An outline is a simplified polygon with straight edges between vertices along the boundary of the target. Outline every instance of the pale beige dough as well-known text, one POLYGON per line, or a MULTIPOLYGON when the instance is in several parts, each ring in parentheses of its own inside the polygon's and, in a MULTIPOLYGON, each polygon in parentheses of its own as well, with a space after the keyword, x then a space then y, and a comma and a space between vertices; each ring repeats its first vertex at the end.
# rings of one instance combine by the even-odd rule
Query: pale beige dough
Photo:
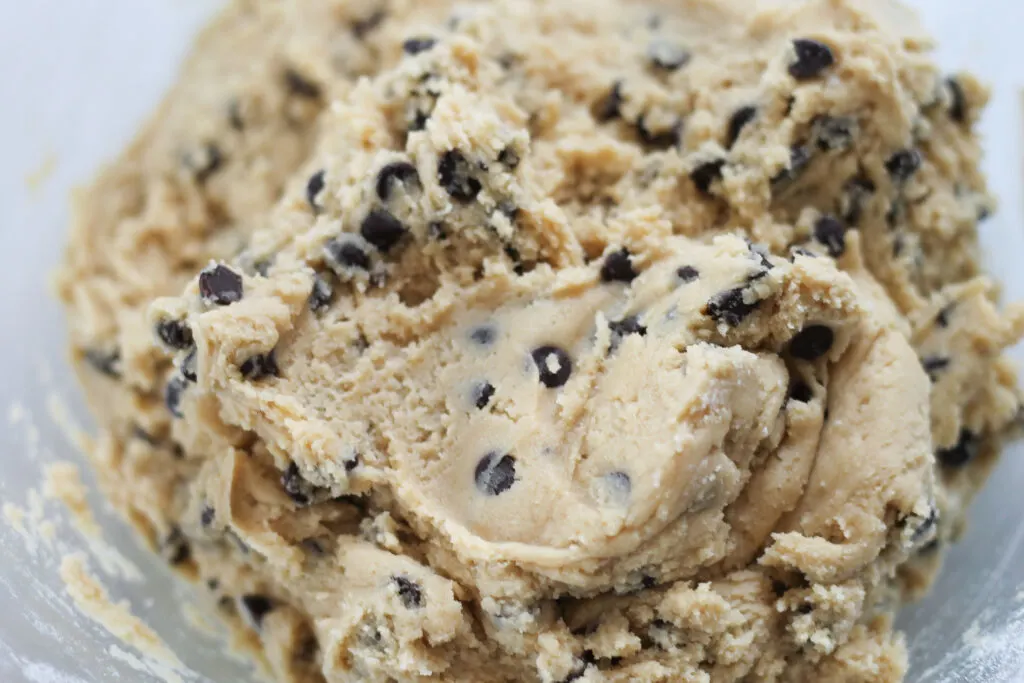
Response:
POLYGON ((1001 353, 1024 333, 1024 310, 997 308, 995 288, 978 266, 977 225, 991 211, 972 128, 987 95, 971 76, 944 77, 931 65, 928 41, 903 8, 888 2, 658 2, 504 0, 482 3, 305 0, 281 3, 236 0, 202 36, 167 101, 129 150, 83 194, 59 284, 72 321, 72 346, 102 429, 92 456, 107 494, 177 568, 204 583, 282 681, 899 681, 907 658, 890 620, 900 601, 925 589, 943 545, 962 531, 965 508, 1022 412, 1014 371, 1001 353))

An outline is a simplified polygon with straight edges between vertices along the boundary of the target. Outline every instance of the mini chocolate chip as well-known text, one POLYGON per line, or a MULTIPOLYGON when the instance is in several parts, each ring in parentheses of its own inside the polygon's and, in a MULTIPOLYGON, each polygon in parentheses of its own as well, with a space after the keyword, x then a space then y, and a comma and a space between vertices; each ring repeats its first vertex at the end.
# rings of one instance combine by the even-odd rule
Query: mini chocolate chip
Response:
POLYGON ((595 115, 598 121, 602 122, 606 122, 621 116, 621 107, 624 101, 622 90, 623 82, 620 80, 614 83, 605 98, 596 106, 595 115))
POLYGON ((601 268, 600 275, 603 282, 631 282, 639 275, 634 269, 632 264, 630 252, 626 249, 622 248, 607 255, 601 268))
POLYGON ((805 80, 815 78, 835 63, 835 57, 831 48, 823 43, 809 39, 797 39, 793 41, 796 58, 788 67, 789 75, 798 80, 805 80))
POLYGON ((646 125, 645 119, 645 115, 641 115, 637 120, 636 125, 636 130, 639 138, 646 146, 655 149, 666 149, 678 146, 682 136, 683 124, 681 119, 677 119, 669 129, 656 132, 649 130, 646 125))
POLYGON ((438 177, 441 185, 451 197, 462 202, 469 202, 476 198, 482 189, 481 182, 471 175, 472 167, 470 163, 459 150, 448 150, 441 158, 438 164, 438 177))
POLYGON ((158 337, 167 347, 178 350, 183 350, 189 348, 194 343, 192 333, 186 322, 182 320, 168 319, 159 322, 156 326, 156 333, 158 337))
POLYGON ((409 162, 399 161, 387 164, 379 171, 376 184, 376 192, 381 201, 387 202, 395 185, 400 185, 408 189, 419 186, 419 176, 416 167, 409 162))
POLYGON ((321 90, 320 86, 293 69, 287 69, 284 75, 285 83, 290 93, 295 96, 306 99, 318 99, 321 95, 321 90))
POLYGON ((239 301, 243 298, 244 290, 242 276, 230 268, 221 264, 212 264, 200 272, 198 284, 201 298, 205 303, 222 306, 229 305, 239 301))
POLYGON ((749 105, 740 108, 734 112, 729 121, 726 138, 726 148, 731 149, 735 144, 744 128, 755 119, 758 110, 755 106, 749 105))
POLYGON ((165 389, 165 403, 168 409, 174 417, 181 418, 184 416, 181 404, 187 385, 185 378, 179 375, 175 375, 168 382, 165 389))
POLYGON ((513 147, 506 147, 499 153, 498 162, 502 164, 508 168, 513 170, 517 168, 521 161, 519 153, 513 147))
POLYGON ((379 27, 387 15, 386 11, 382 9, 378 9, 369 16, 360 20, 353 21, 351 25, 352 31, 356 38, 363 39, 369 33, 379 27))
POLYGON ((812 136, 816 142, 818 149, 825 152, 849 149, 853 145, 855 136, 858 128, 857 123, 853 118, 843 117, 821 116, 812 123, 812 136))
POLYGON ((954 305, 950 304, 940 310, 936 317, 936 323, 939 327, 946 328, 948 327, 954 307, 954 305))
POLYGON ((108 351, 96 349, 88 349, 83 352, 83 359, 96 371, 110 378, 117 379, 121 378, 121 352, 117 349, 108 351))
POLYGON ((274 351, 272 351, 267 354, 258 354, 249 358, 242 363, 239 368, 241 374, 244 379, 252 381, 257 381, 270 376, 276 377, 280 374, 274 351))
POLYGON ((651 589, 655 588, 658 584, 656 578, 652 576, 648 575, 644 575, 641 580, 641 584, 643 588, 647 589, 651 589))
POLYGON ((704 313, 716 321, 732 327, 738 326, 745 318, 759 306, 761 302, 756 300, 748 303, 745 299, 745 294, 748 290, 744 287, 737 287, 718 294, 708 301, 704 308, 704 313))
POLYGON ((834 342, 835 336, 833 331, 829 326, 813 324, 806 327, 791 340, 789 347, 790 354, 796 358, 809 361, 817 359, 829 352, 834 342))
POLYGON ((563 386, 568 380, 572 371, 572 363, 568 353, 558 347, 547 345, 535 349, 531 355, 539 371, 539 378, 542 384, 549 388, 555 388, 563 386))
POLYGON ((352 472, 359 466, 360 462, 360 455, 357 453, 350 458, 343 460, 343 465, 347 473, 348 472, 352 472))
POLYGON ((931 534, 937 525, 939 520, 939 514, 937 509, 933 507, 926 518, 925 517, 912 533, 911 542, 914 546, 918 544, 931 534))
POLYGON ((513 270, 516 275, 523 275, 525 271, 524 265, 523 265, 520 252, 513 245, 506 245, 503 250, 506 256, 511 260, 514 265, 513 270))
POLYGON ((200 519, 202 527, 207 527, 211 526, 215 519, 216 514, 214 508, 210 506, 204 506, 201 512, 200 519))
POLYGON ((975 458, 978 454, 980 444, 977 436, 965 427, 960 433, 958 442, 950 448, 943 448, 936 451, 936 458, 942 466, 952 469, 957 469, 963 467, 975 458))
POLYGON ((647 56, 653 66, 666 71, 675 71, 689 62, 691 58, 690 53, 677 43, 662 39, 658 39, 651 42, 647 50, 647 56))
POLYGON ((933 383, 937 381, 940 373, 950 365, 951 359, 947 357, 937 356, 931 356, 922 359, 921 363, 923 368, 933 383))
POLYGON ((922 163, 922 155, 916 150, 909 149, 896 152, 887 160, 885 166, 888 172, 895 182, 904 182, 914 175, 919 169, 922 163))
POLYGON ((797 614, 805 615, 810 614, 814 609, 813 605, 809 604, 801 604, 796 610, 797 614))
POLYGON ((281 484, 283 489, 293 501, 300 506, 305 506, 309 504, 311 500, 312 485, 306 480, 302 476, 295 462, 291 462, 281 477, 281 484))
POLYGON ((404 606, 408 609, 418 609, 424 607, 424 598, 421 586, 405 576, 393 576, 391 580, 395 584, 399 596, 404 606))
POLYGON ((368 213, 361 224, 360 233, 365 240, 382 252, 386 252, 399 242, 406 232, 405 226, 391 213, 383 209, 375 208, 368 213))
POLYGON ((319 170, 312 175, 307 182, 306 191, 306 198, 309 205, 316 214, 322 211, 322 206, 317 202, 317 198, 323 190, 325 186, 325 170, 319 170))
POLYGON ((489 346, 493 344, 497 336, 497 331, 493 326, 487 325, 482 325, 475 328, 470 332, 470 338, 476 343, 482 346, 489 346))
POLYGON ((172 566, 177 566, 189 560, 191 556, 191 547, 187 539, 179 527, 175 526, 171 530, 167 537, 163 543, 163 555, 172 566))
POLYGON ((308 301, 308 306, 311 311, 315 313, 320 312, 328 307, 334 299, 335 293, 334 287, 324 274, 316 273, 313 278, 313 283, 311 291, 308 301))
POLYGON ((257 594, 246 594, 241 597, 241 601, 256 628, 260 628, 265 617, 268 613, 274 609, 274 604, 271 599, 266 596, 257 594))
POLYGON ((805 146, 795 146, 791 148, 789 166, 778 173, 771 179, 772 185, 778 185, 787 181, 795 180, 807 166, 812 158, 810 152, 805 146))
POLYGON ((782 598, 789 588, 785 582, 777 580, 773 580, 771 586, 773 594, 778 598, 782 598))
POLYGON ((194 383, 198 381, 197 368, 197 350, 194 346, 185 356, 181 362, 180 367, 180 371, 183 377, 188 381, 194 383))
POLYGON ((698 269, 692 266, 687 265, 679 268, 676 272, 677 276, 684 284, 692 282, 698 279, 700 275, 698 269))
POLYGON ((690 172, 690 178, 701 193, 706 195, 710 194, 710 190, 713 183, 722 178, 722 171, 725 165, 725 160, 719 159, 700 164, 690 172))
POLYGON ((370 269, 370 258, 366 251, 349 236, 342 236, 326 242, 324 249, 325 255, 329 263, 338 267, 366 270, 370 269))
POLYGON ((870 197, 876 190, 875 183, 865 176, 858 176, 851 179, 846 185, 844 190, 842 214, 845 221, 848 225, 857 225, 862 217, 865 205, 870 197))
POLYGON ((417 109, 413 114, 411 119, 407 120, 407 132, 413 132, 425 130, 426 125, 430 118, 430 113, 421 111, 417 109))
POLYGON ((967 104, 966 96, 962 87, 958 80, 954 77, 950 77, 945 81, 950 93, 951 102, 949 112, 950 117, 956 122, 961 124, 966 123, 968 119, 967 104))
POLYGON ((809 385, 801 380, 796 380, 791 385, 789 391, 789 398, 801 403, 809 403, 813 398, 813 391, 809 385))
POLYGON ((839 258, 845 252, 846 244, 845 236, 847 228, 843 223, 836 218, 830 215, 823 215, 815 222, 813 232, 816 240, 825 246, 830 256, 834 258, 839 258))
POLYGON ((199 151, 186 155, 184 163, 191 171, 197 183, 203 184, 218 171, 223 167, 224 157, 219 147, 212 143, 206 143, 199 151))
POLYGON ((647 328, 640 321, 639 316, 633 315, 622 319, 622 320, 609 322, 610 340, 610 345, 609 352, 614 352, 619 346, 624 338, 631 335, 645 336, 647 332, 647 328))
POLYGON ((406 39, 403 43, 403 51, 409 55, 416 55, 431 49, 437 44, 437 39, 430 37, 413 37, 406 39))
POLYGON ((509 490, 515 482, 515 460, 510 454, 503 454, 498 451, 492 451, 485 455, 476 466, 474 476, 476 487, 484 494, 495 496, 499 495, 509 490))
POLYGON ((485 380, 478 384, 473 388, 472 397, 474 405, 479 409, 484 409, 489 403, 495 392, 495 387, 489 382, 485 380))

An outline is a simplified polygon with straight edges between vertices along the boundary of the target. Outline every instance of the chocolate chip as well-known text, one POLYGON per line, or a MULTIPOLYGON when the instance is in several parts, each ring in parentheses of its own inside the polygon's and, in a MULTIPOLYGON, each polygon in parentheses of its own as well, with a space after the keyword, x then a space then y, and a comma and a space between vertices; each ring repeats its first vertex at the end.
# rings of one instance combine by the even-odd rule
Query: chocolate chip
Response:
POLYGON ((572 363, 568 354, 560 348, 549 345, 536 348, 532 353, 532 358, 539 371, 539 378, 542 384, 549 388, 555 388, 563 386, 568 380, 572 371, 572 363))
POLYGON ((513 147, 506 147, 499 153, 498 162, 512 170, 516 169, 521 162, 520 154, 513 147))
POLYGON ((499 495, 509 490, 515 482, 515 460, 511 455, 493 451, 483 457, 476 466, 474 476, 477 488, 484 494, 495 496, 499 495))
POLYGON ((321 90, 320 86, 293 69, 286 69, 284 76, 285 83, 289 92, 296 97, 307 99, 318 99, 321 95, 321 90))
POLYGON ((876 190, 875 183, 865 176, 858 176, 851 179, 844 188, 842 214, 845 221, 848 225, 857 225, 862 217, 865 206, 870 197, 876 190))
POLYGON ((678 146, 682 136, 683 124, 681 119, 677 119, 669 129, 656 132, 651 131, 646 124, 645 115, 641 115, 637 120, 636 125, 637 134, 640 139, 647 147, 655 149, 666 149, 678 146))
POLYGON ((632 264, 630 251, 622 247, 622 249, 609 253, 605 259, 600 272, 601 279, 605 282, 631 282, 639 275, 634 269, 632 264))
POLYGON ((595 112, 595 116, 599 122, 606 122, 621 116, 621 107, 624 101, 622 90, 623 83, 621 80, 615 82, 606 96, 597 106, 595 112))
POLYGON ((655 588, 658 584, 657 580, 655 577, 648 575, 644 575, 641 579, 641 584, 644 589, 651 589, 655 588))
POLYGON ((489 403, 495 392, 495 387, 489 382, 485 380, 478 384, 473 388, 472 397, 474 405, 479 409, 484 409, 489 403))
POLYGON ((117 379, 121 378, 121 355, 118 349, 110 350, 88 349, 83 352, 83 359, 96 371, 110 378, 117 379))
POLYGON ((410 162, 400 161, 387 164, 379 171, 376 184, 376 192, 381 201, 387 202, 395 185, 400 185, 408 189, 419 186, 419 177, 417 169, 410 162))
POLYGON ((735 144, 743 130, 746 126, 754 120, 757 114, 757 107, 750 105, 739 108, 734 112, 729 121, 727 129, 726 142, 726 148, 731 149, 735 144))
POLYGON ((212 264, 199 273, 199 289, 202 300, 208 304, 223 306, 232 304, 241 300, 244 292, 242 276, 230 268, 221 264, 212 264))
POLYGON ((168 409, 174 417, 181 418, 184 416, 181 404, 187 385, 185 378, 179 375, 175 375, 168 382, 165 389, 165 403, 168 409))
POLYGON ((936 451, 936 458, 942 466, 952 469, 961 468, 977 457, 980 445, 978 437, 965 427, 960 433, 958 442, 952 448, 943 448, 936 451))
POLYGON ((351 25, 353 34, 359 39, 363 39, 369 33, 379 27, 387 15, 386 11, 382 9, 378 9, 369 16, 363 19, 354 21, 351 25))
POLYGON ((272 600, 266 596, 257 594, 246 594, 241 597, 241 601, 246 610, 249 615, 252 622, 257 629, 261 627, 264 619, 268 613, 274 609, 274 604, 272 600))
POLYGON ((283 489, 293 501, 300 506, 306 506, 311 502, 312 494, 312 485, 306 480, 302 476, 295 462, 291 462, 281 477, 281 484, 283 489))
POLYGON ((343 460, 343 465, 347 473, 348 472, 352 472, 359 466, 360 462, 360 455, 357 453, 350 458, 343 460))
POLYGON ((845 150, 852 147, 858 127, 857 122, 851 117, 842 117, 822 116, 815 119, 812 125, 812 136, 820 150, 825 152, 845 150))
POLYGON ((198 381, 197 368, 197 350, 194 346, 185 356, 181 362, 180 367, 180 371, 183 377, 188 381, 194 383, 198 381))
POLYGON ((796 358, 809 361, 817 359, 829 352, 834 342, 835 336, 833 331, 829 326, 813 324, 806 327, 791 340, 789 347, 790 354, 796 358))
POLYGON ((370 266, 370 258, 365 249, 356 242, 354 237, 350 235, 344 235, 326 242, 324 249, 325 256, 332 266, 344 269, 353 269, 368 270, 370 266))
POLYGON ((651 42, 647 50, 647 56, 653 66, 666 71, 675 71, 689 62, 691 58, 690 53, 678 44, 664 39, 659 39, 651 42))
POLYGON ((199 150, 186 155, 184 162, 198 183, 203 184, 218 171, 223 167, 224 157, 219 147, 212 143, 208 143, 199 150))
POLYGON ((412 114, 411 118, 407 118, 407 132, 413 132, 425 130, 426 125, 430 118, 430 114, 431 113, 416 109, 412 114))
POLYGON ((948 327, 954 307, 954 305, 950 304, 940 310, 936 317, 936 323, 939 327, 946 328, 948 327))
POLYGON ((459 150, 449 150, 441 158, 438 165, 438 176, 440 184, 452 198, 462 202, 469 202, 476 198, 482 189, 481 182, 471 175, 472 165, 459 150))
POLYGON ((704 308, 704 313, 716 321, 732 327, 738 326, 745 318, 759 306, 761 302, 756 300, 748 303, 745 299, 745 294, 749 291, 744 287, 737 287, 718 294, 708 301, 704 308))
POLYGON ((823 215, 814 224, 813 232, 816 240, 825 246, 830 256, 837 259, 845 253, 846 243, 845 236, 847 228, 841 221, 830 215, 823 215))
POLYGON ((922 520, 914 530, 911 537, 911 544, 917 545, 931 534, 937 525, 939 520, 938 510, 933 507, 930 511, 927 517, 922 520))
POLYGON ((710 194, 711 185, 717 180, 722 179, 722 171, 725 164, 724 160, 719 159, 700 164, 690 172, 690 178, 701 193, 706 195, 710 194))
POLYGON ((923 368, 933 383, 937 381, 941 371, 945 370, 951 363, 951 359, 947 357, 937 356, 931 356, 922 359, 921 362, 923 368))
POLYGON ((809 39, 797 39, 792 42, 796 57, 788 68, 790 75, 797 80, 805 80, 815 78, 835 63, 835 57, 831 48, 823 43, 809 39))
POLYGON ((791 385, 789 391, 789 398, 801 403, 809 403, 813 398, 813 392, 810 386, 801 380, 795 380, 791 385))
POLYGON ((162 554, 172 566, 177 566, 189 560, 191 556, 191 547, 187 539, 179 527, 175 526, 171 530, 167 537, 162 544, 162 554))
POLYGON ((418 609, 424 607, 424 599, 422 589, 419 584, 404 576, 393 576, 391 579, 395 585, 399 596, 404 606, 408 609, 418 609))
POLYGON ((325 186, 325 170, 319 170, 312 175, 307 182, 306 191, 306 198, 309 205, 316 214, 322 211, 322 206, 318 203, 317 198, 323 190, 325 186))
POLYGON ((645 336, 647 332, 647 328, 640 321, 639 316, 633 315, 617 321, 613 321, 609 322, 610 339, 610 352, 614 352, 619 346, 624 338, 631 335, 645 336))
POLYGON ((692 266, 687 265, 679 268, 676 272, 678 278, 685 284, 692 282, 698 279, 700 275, 698 269, 692 266))
POLYGON ((430 37, 414 37, 406 39, 403 43, 403 51, 409 55, 416 55, 431 49, 437 44, 437 39, 430 37))
POLYGON ((809 604, 803 604, 797 607, 796 611, 798 614, 805 615, 810 614, 814 609, 813 605, 809 604))
POLYGON ((782 598, 789 588, 785 582, 777 580, 773 580, 771 585, 773 594, 778 598, 782 598))
POLYGON ((335 295, 334 287, 324 274, 316 273, 313 278, 313 282, 311 292, 307 304, 310 310, 315 313, 321 312, 329 306, 333 300, 335 295))
POLYGON ((274 350, 266 354, 259 354, 252 356, 243 362, 239 368, 241 374, 244 379, 252 381, 257 381, 270 376, 278 377, 280 373, 276 360, 274 350))
POLYGON ((887 160, 885 165, 886 169, 895 182, 905 182, 915 174, 919 169, 922 163, 922 155, 916 150, 909 149, 896 152, 887 160))
POLYGON ((946 85, 949 89, 951 102, 949 112, 951 119, 956 122, 962 124, 968 122, 968 109, 967 100, 963 88, 958 80, 954 77, 951 77, 946 80, 946 85))
POLYGON ((406 232, 405 226, 391 213, 383 209, 375 208, 368 213, 361 224, 360 233, 365 240, 382 252, 386 252, 399 242, 406 232))
POLYGON ((204 527, 210 527, 215 520, 216 513, 214 508, 210 506, 204 506, 201 512, 200 519, 201 525, 204 527))
POLYGON ((158 337, 167 347, 178 350, 183 350, 192 346, 194 342, 192 333, 186 322, 182 320, 167 319, 159 322, 156 326, 156 333, 158 337))
POLYGON ((481 346, 491 346, 497 337, 497 331, 493 326, 487 325, 482 325, 475 328, 470 332, 470 339, 481 346))
POLYGON ((772 186, 776 186, 788 181, 794 180, 807 166, 812 158, 810 152, 805 146, 795 146, 791 149, 789 166, 778 173, 771 179, 772 186))

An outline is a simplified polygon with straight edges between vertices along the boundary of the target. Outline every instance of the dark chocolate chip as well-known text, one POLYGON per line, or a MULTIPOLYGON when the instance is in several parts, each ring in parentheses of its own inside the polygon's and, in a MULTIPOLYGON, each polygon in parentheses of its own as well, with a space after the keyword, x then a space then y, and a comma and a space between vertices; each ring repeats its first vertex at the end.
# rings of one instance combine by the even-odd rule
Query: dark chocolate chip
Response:
POLYGON ((343 460, 343 465, 347 473, 348 472, 352 472, 359 466, 360 462, 360 455, 357 453, 350 458, 343 460))
POLYGON ((172 566, 176 566, 188 561, 191 557, 191 547, 187 539, 179 527, 175 526, 171 530, 167 537, 162 544, 162 553, 167 560, 172 566))
POLYGON ((657 580, 655 577, 648 575, 644 575, 641 579, 641 584, 643 588, 647 589, 651 589, 655 588, 658 584, 657 580))
POLYGON ((677 276, 684 284, 692 282, 698 279, 700 275, 698 269, 692 266, 687 265, 679 268, 676 272, 677 276))
POLYGON ((266 596, 257 594, 246 594, 240 597, 242 603, 250 617, 252 622, 256 628, 260 628, 266 615, 275 608, 272 600, 266 596))
POLYGON ((520 154, 513 147, 506 147, 499 153, 498 162, 512 170, 516 169, 521 162, 520 154))
POLYGON ((412 118, 407 121, 407 132, 413 132, 425 130, 426 125, 430 118, 430 113, 418 109, 412 114, 412 118))
POLYGON ((704 308, 704 313, 716 321, 732 327, 738 326, 743 320, 759 306, 761 302, 756 300, 748 303, 745 299, 745 294, 749 291, 744 287, 737 287, 718 294, 708 301, 704 308))
POLYGON ((510 454, 503 454, 498 451, 492 451, 483 457, 476 466, 474 476, 476 487, 484 494, 495 496, 499 495, 509 490, 515 482, 515 460, 510 454))
POLYGON ((165 403, 168 409, 174 417, 183 418, 183 412, 181 404, 187 385, 185 378, 179 375, 174 375, 168 382, 165 389, 165 403))
POLYGON ((799 176, 802 171, 806 168, 812 158, 810 152, 805 146, 795 146, 791 149, 789 166, 778 173, 771 179, 772 185, 778 185, 793 180, 799 176))
POLYGON ((96 371, 108 377, 116 379, 121 378, 121 355, 118 349, 110 350, 88 349, 83 352, 83 359, 96 371))
POLYGON ((396 245, 406 233, 406 227, 392 214, 385 209, 375 208, 368 213, 361 224, 360 233, 365 240, 382 252, 386 252, 396 245))
POLYGON ((495 392, 495 387, 489 382, 485 380, 476 385, 473 389, 472 395, 473 403, 478 409, 484 409, 489 403, 495 392))
POLYGON ((726 138, 726 148, 731 149, 735 144, 743 130, 746 126, 754 120, 757 114, 757 107, 750 105, 739 108, 734 112, 729 121, 726 138))
POLYGON ((813 232, 816 240, 825 246, 830 256, 837 259, 845 253, 846 243, 845 236, 847 228, 840 220, 830 215, 823 215, 814 224, 813 232))
POLYGON ((614 82, 607 96, 596 106, 595 116, 599 122, 606 122, 621 116, 621 107, 624 101, 622 90, 622 80, 614 82))
POLYGON ((931 356, 921 359, 922 366, 932 382, 936 382, 941 372, 947 368, 951 362, 951 358, 940 356, 931 356))
POLYGON ((639 316, 633 315, 617 321, 613 321, 609 322, 610 337, 610 352, 615 351, 619 346, 624 338, 631 335, 645 336, 647 332, 647 328, 640 321, 639 316))
POLYGON ((639 275, 634 269, 632 264, 630 252, 627 249, 623 248, 609 254, 605 259, 600 272, 601 279, 605 282, 631 282, 639 275))
POLYGON ((185 164, 190 170, 197 183, 203 184, 218 171, 223 167, 224 157, 219 147, 211 142, 196 151, 185 156, 185 164))
POLYGON ((286 469, 281 478, 281 484, 283 489, 293 501, 300 506, 307 506, 311 501, 312 495, 312 485, 306 480, 302 476, 296 464, 292 461, 286 469))
POLYGON ((419 186, 419 176, 416 167, 409 162, 400 161, 387 164, 379 171, 376 184, 376 192, 381 201, 388 202, 395 185, 400 185, 408 189, 419 186))
POLYGON ((180 371, 183 377, 188 381, 194 383, 198 381, 197 366, 197 350, 194 346, 183 358, 180 365, 180 371))
POLYGON ((370 258, 366 251, 349 236, 342 236, 329 241, 325 244, 324 251, 328 260, 332 265, 345 268, 352 268, 366 270, 370 269, 370 258))
POLYGON ((813 391, 809 385, 801 380, 795 380, 791 385, 789 391, 789 398, 801 403, 809 403, 813 398, 813 391))
POLYGON ((858 126, 856 121, 849 117, 820 116, 812 123, 812 135, 819 149, 825 152, 847 150, 853 145, 858 126))
POLYGON ((683 124, 681 119, 677 119, 669 129, 655 132, 650 130, 646 124, 645 115, 641 115, 637 120, 636 125, 637 134, 641 141, 648 147, 654 149, 666 149, 679 146, 682 137, 683 124))
POLYGON ((965 427, 960 433, 958 442, 953 447, 939 449, 936 453, 936 458, 941 465, 950 469, 957 469, 966 465, 978 455, 980 444, 977 436, 965 427))
POLYGON ((472 165, 459 150, 448 150, 441 158, 438 164, 438 177, 441 185, 451 197, 462 202, 469 202, 476 198, 482 189, 481 182, 472 176, 472 165))
POLYGON ((492 325, 482 325, 475 328, 470 332, 470 339, 481 346, 489 346, 493 344, 497 337, 497 331, 492 325))
POLYGON ((334 287, 324 274, 316 273, 313 278, 313 283, 310 295, 308 301, 308 306, 311 311, 315 313, 320 312, 327 308, 333 301, 335 294, 334 287))
POLYGON ((725 165, 725 160, 718 159, 700 164, 690 172, 690 178, 701 193, 706 195, 710 194, 710 190, 713 183, 722 178, 722 172, 725 165))
POLYGON ((773 594, 778 598, 782 598, 787 591, 788 591, 789 587, 785 582, 778 580, 773 580, 771 585, 773 594))
POLYGON ((322 206, 318 203, 317 198, 323 190, 325 186, 325 170, 319 170, 312 175, 307 182, 306 191, 306 198, 308 203, 315 213, 322 211, 322 206))
POLYGON ((691 54, 677 43, 662 39, 656 39, 649 44, 647 51, 647 56, 653 66, 666 71, 675 71, 688 63, 691 58, 691 54))
POLYGON ((905 182, 915 174, 919 169, 922 163, 922 156, 917 150, 911 149, 907 149, 896 152, 887 160, 885 165, 886 169, 895 182, 905 182))
POLYGON ((369 33, 379 27, 386 17, 388 13, 383 9, 378 9, 366 18, 352 22, 352 31, 356 38, 363 39, 369 33))
POLYGON ((927 517, 924 518, 914 530, 912 534, 911 541, 912 545, 917 545, 931 534, 936 527, 939 521, 939 514, 937 509, 933 507, 930 511, 927 517))
POLYGON ((853 177, 846 185, 844 195, 842 212, 845 222, 849 225, 857 225, 862 217, 865 206, 870 197, 876 190, 876 185, 869 178, 862 176, 853 177))
POLYGON ((539 378, 542 384, 549 388, 555 388, 563 386, 568 380, 572 371, 572 362, 567 352, 555 346, 547 345, 535 349, 531 355, 539 371, 539 378))
POLYGON ((239 368, 241 374, 244 379, 252 381, 257 381, 272 376, 276 377, 280 375, 279 369, 274 351, 272 351, 267 354, 259 354, 252 356, 243 362, 239 368))
POLYGON ((954 307, 954 305, 950 304, 940 310, 936 317, 936 323, 939 327, 946 328, 948 327, 954 307))
POLYGON ((167 319, 159 322, 156 327, 156 333, 158 337, 164 344, 170 348, 178 350, 183 350, 192 346, 194 342, 192 333, 186 322, 182 320, 167 319))
POLYGON ((424 598, 422 589, 419 584, 404 576, 393 576, 391 580, 395 585, 399 596, 404 606, 408 609, 418 609, 424 607, 424 598))
POLYGON ((790 354, 796 358, 809 361, 817 359, 829 352, 834 342, 835 336, 833 330, 828 326, 817 324, 813 324, 806 327, 791 340, 789 347, 790 354))
POLYGON ((946 80, 946 85, 949 89, 951 102, 949 112, 949 114, 953 121, 962 124, 968 122, 968 109, 967 100, 963 88, 958 80, 954 77, 951 77, 946 80))
POLYGON ((202 270, 199 276, 199 287, 200 295, 205 303, 222 306, 231 304, 239 301, 243 298, 244 290, 242 276, 230 268, 221 264, 213 264, 202 270))
POLYGON ((320 86, 293 69, 287 69, 284 75, 285 83, 290 93, 295 96, 306 99, 318 99, 321 95, 321 90, 320 86))
POLYGON ((806 603, 799 606, 796 610, 797 614, 805 615, 810 614, 814 609, 813 605, 809 604, 810 603, 806 603))
POLYGON ((791 76, 798 80, 805 80, 817 77, 827 69, 835 64, 835 57, 831 48, 823 43, 809 39, 795 39, 792 44, 796 55, 795 60, 789 65, 788 70, 791 76))
POLYGON ((201 512, 200 520, 203 527, 210 527, 214 521, 216 516, 215 509, 210 506, 204 506, 201 512))
POLYGON ((416 55, 431 49, 437 44, 437 39, 430 37, 413 37, 406 39, 403 43, 403 51, 409 55, 416 55))

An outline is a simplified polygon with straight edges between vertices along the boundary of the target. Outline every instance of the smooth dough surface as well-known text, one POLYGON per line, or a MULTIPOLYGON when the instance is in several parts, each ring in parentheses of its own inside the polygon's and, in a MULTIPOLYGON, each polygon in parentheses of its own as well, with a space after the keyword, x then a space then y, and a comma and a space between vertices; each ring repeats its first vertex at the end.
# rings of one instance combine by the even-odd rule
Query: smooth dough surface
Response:
POLYGON ((101 427, 93 460, 106 494, 176 568, 201 582, 282 682, 900 681, 907 658, 890 618, 902 601, 925 590, 945 544, 962 532, 966 506, 1022 414, 1015 372, 1002 353, 1024 333, 1024 309, 997 306, 997 288, 979 268, 978 226, 991 212, 972 129, 988 96, 973 77, 938 73, 912 14, 887 0, 744 1, 504 0, 453 4, 447 0, 235 0, 201 36, 167 100, 127 151, 82 194, 57 286, 68 309, 76 365, 101 427))

